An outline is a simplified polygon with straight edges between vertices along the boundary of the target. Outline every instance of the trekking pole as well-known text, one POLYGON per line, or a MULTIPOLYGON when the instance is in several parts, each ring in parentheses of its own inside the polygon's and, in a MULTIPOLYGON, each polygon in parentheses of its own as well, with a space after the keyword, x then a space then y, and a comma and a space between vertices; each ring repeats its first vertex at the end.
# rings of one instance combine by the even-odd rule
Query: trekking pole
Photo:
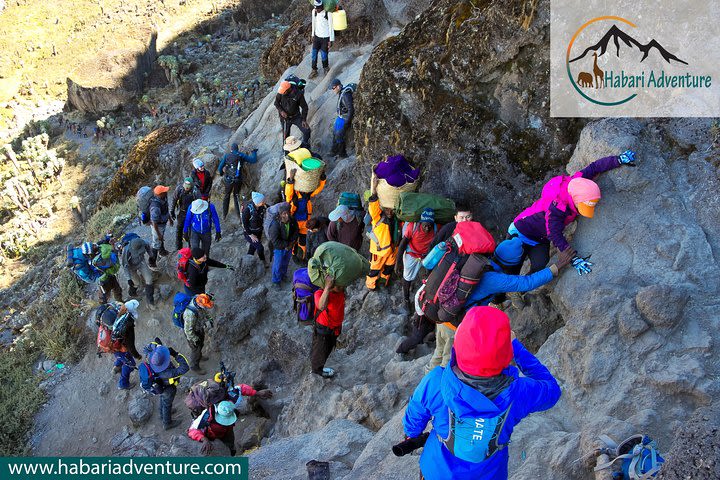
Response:
POLYGON ((429 432, 426 432, 417 437, 410 438, 393 446, 392 450, 395 456, 401 457, 410 454, 416 450, 423 447, 425 444, 429 435, 429 432))

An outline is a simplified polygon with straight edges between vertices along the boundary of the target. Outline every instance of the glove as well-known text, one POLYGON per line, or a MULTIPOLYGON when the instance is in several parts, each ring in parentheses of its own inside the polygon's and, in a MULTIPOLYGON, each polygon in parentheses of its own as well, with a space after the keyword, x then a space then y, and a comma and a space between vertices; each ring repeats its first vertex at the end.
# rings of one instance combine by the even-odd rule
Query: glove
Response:
POLYGON ((215 237, 215 241, 218 242, 221 240, 222 236, 220 232, 217 232, 215 237))
POLYGON ((162 342, 159 337, 155 337, 154 339, 154 343, 159 344, 157 345, 162 345, 162 342))
POLYGON ((174 348, 171 347, 168 349, 171 356, 173 357, 177 357, 178 353, 174 348))
POLYGON ((621 165, 636 166, 635 161, 635 152, 634 152, 630 150, 626 150, 626 151, 620 154, 619 157, 619 162, 621 165))
POLYGON ((575 256, 572 261, 572 265, 577 271, 580 276, 591 273, 592 271, 591 266, 592 268, 593 264, 587 260, 591 257, 589 256, 584 258, 577 256, 575 256))

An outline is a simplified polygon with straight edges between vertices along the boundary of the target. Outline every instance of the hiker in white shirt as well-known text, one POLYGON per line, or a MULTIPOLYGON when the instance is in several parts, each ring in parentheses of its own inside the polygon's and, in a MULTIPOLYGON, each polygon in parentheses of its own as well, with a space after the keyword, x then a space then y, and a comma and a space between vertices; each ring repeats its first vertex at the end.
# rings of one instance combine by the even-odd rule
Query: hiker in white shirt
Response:
POLYGON ((314 0, 314 8, 312 12, 312 52, 311 56, 312 62, 312 71, 308 78, 314 78, 318 75, 317 64, 318 51, 320 52, 323 68, 324 76, 329 70, 329 66, 328 51, 334 40, 333 13, 324 11, 323 0, 314 0))

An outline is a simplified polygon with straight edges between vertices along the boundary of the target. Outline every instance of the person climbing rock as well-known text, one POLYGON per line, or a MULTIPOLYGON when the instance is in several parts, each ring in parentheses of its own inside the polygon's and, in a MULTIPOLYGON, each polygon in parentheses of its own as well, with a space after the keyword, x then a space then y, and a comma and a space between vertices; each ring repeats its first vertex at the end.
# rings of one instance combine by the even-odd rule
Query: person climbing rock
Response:
POLYGON ((167 224, 173 225, 173 221, 171 217, 167 194, 169 187, 161 185, 157 185, 154 189, 149 208, 152 238, 152 251, 150 257, 149 263, 151 267, 155 268, 158 254, 164 257, 169 254, 164 245, 164 237, 167 224))
POLYGON ((310 258, 314 255, 315 251, 319 246, 328 241, 327 234, 327 229, 329 225, 329 218, 322 216, 317 216, 309 219, 307 222, 307 253, 306 257, 310 258))
POLYGON ((267 389, 255 390, 252 386, 245 384, 234 384, 234 371, 228 377, 228 372, 223 369, 221 372, 217 372, 212 379, 208 379, 197 383, 191 387, 185 400, 185 404, 190 410, 191 417, 195 419, 207 408, 211 405, 222 401, 227 400, 233 403, 235 408, 240 408, 243 402, 243 397, 256 397, 262 399, 269 399, 273 397, 273 392, 267 389))
POLYGON ((519 214, 508 228, 508 235, 520 237, 524 246, 524 258, 529 258, 531 263, 531 272, 536 272, 545 267, 549 259, 550 242, 562 252, 570 248, 574 255, 572 265, 580 275, 592 272, 592 263, 577 255, 563 234, 564 228, 580 215, 587 218, 593 218, 595 208, 601 197, 600 187, 592 180, 600 174, 624 165, 635 166, 635 152, 628 150, 617 156, 608 156, 595 161, 583 169, 569 176, 565 175, 554 177, 545 184, 542 190, 541 198, 519 214))
POLYGON ((278 218, 273 219, 269 227, 269 237, 270 245, 273 250, 272 271, 272 282, 276 287, 280 287, 282 281, 284 281, 287 274, 292 248, 298 237, 298 226, 296 220, 290 216, 290 206, 287 204, 283 204, 279 210, 278 218))
POLYGON ((235 209, 239 218, 241 217, 241 213, 239 197, 242 183, 242 168, 245 163, 254 164, 257 162, 257 148, 253 150, 251 155, 240 152, 237 143, 231 144, 231 152, 224 155, 221 160, 218 166, 217 173, 221 175, 225 186, 223 202, 223 218, 226 219, 229 209, 231 195, 233 198, 235 209))
POLYGON ((205 293, 208 278, 209 268, 224 268, 234 270, 234 267, 212 259, 207 256, 202 248, 196 247, 191 250, 191 254, 192 258, 188 261, 186 271, 188 283, 185 287, 185 291, 190 295, 195 295, 205 293))
POLYGON ((413 312, 410 299, 410 292, 412 284, 418 276, 422 265, 422 261, 425 256, 430 251, 430 246, 437 231, 434 210, 430 208, 427 208, 422 211, 419 222, 408 222, 403 225, 403 236, 398 248, 398 260, 395 266, 395 272, 399 277, 402 272, 403 280, 403 291, 405 304, 408 311, 413 312))
POLYGON ((508 446, 514 427, 531 413, 551 409, 561 397, 560 387, 548 369, 514 337, 508 316, 500 310, 490 307, 473 307, 458 328, 451 360, 447 367, 437 367, 424 377, 414 392, 406 409, 403 421, 406 438, 418 438, 423 432, 432 418, 432 427, 420 458, 421 475, 427 480, 495 480, 508 478, 508 446), (513 359, 517 367, 509 365, 513 359))
POLYGON ((298 231, 297 248, 295 252, 296 257, 301 260, 307 259, 306 252, 307 231, 308 233, 307 222, 311 219, 313 208, 311 200, 322 192, 326 184, 326 177, 324 171, 320 177, 320 181, 318 187, 312 192, 308 193, 300 192, 295 189, 295 177, 297 170, 293 169, 289 174, 285 187, 285 199, 290 205, 290 214, 297 223, 298 231))
POLYGON ((345 205, 339 205, 328 215, 329 223, 327 231, 327 237, 329 241, 334 241, 342 243, 349 246, 359 252, 363 242, 365 225, 360 218, 356 215, 345 205))
POLYGON ((344 158, 348 157, 346 149, 346 137, 347 131, 350 127, 354 116, 354 102, 353 95, 356 87, 354 83, 344 86, 339 79, 334 79, 329 88, 338 96, 337 111, 337 115, 333 130, 333 144, 331 154, 344 158))
POLYGON ((371 219, 370 244, 371 262, 370 271, 366 279, 366 287, 373 292, 377 288, 378 277, 384 282, 385 286, 389 286, 390 278, 393 272, 397 257, 397 250, 400 239, 400 222, 396 217, 393 209, 381 207, 377 193, 378 177, 373 173, 371 184, 371 195, 369 199, 368 211, 371 219))
POLYGON ((333 284, 335 279, 328 275, 325 279, 324 288, 318 290, 313 294, 318 313, 314 324, 311 351, 311 363, 312 373, 327 378, 333 377, 336 373, 333 369, 325 367, 327 359, 335 347, 337 341, 337 337, 341 334, 342 324, 344 320, 345 294, 344 288, 333 284))
POLYGON ((176 187, 170 205, 171 218, 176 222, 176 250, 180 250, 183 246, 183 240, 184 220, 192 203, 196 198, 196 192, 194 191, 192 178, 186 177, 183 182, 176 187))
POLYGON ((200 375, 204 375, 205 371, 201 369, 200 364, 205 337, 205 330, 212 327, 213 321, 210 310, 214 308, 214 302, 208 294, 203 293, 195 295, 183 313, 184 328, 184 332, 190 348, 190 366, 191 370, 200 375))
POLYGON ((247 254, 252 256, 257 252, 259 258, 264 264, 266 261, 262 240, 264 220, 267 208, 265 202, 265 196, 258 192, 251 192, 251 202, 246 203, 241 216, 245 240, 249 243, 247 254))
POLYGON ((197 199, 192 202, 190 210, 188 211, 184 220, 184 234, 185 238, 189 243, 191 248, 202 248, 207 256, 209 254, 212 241, 212 230, 214 226, 216 232, 215 239, 216 243, 222 239, 220 221, 215 207, 212 203, 202 199, 197 199))
POLYGON ((185 357, 172 348, 165 347, 157 337, 154 342, 147 345, 144 350, 146 361, 139 365, 138 372, 142 388, 147 392, 153 395, 160 395, 160 414, 165 431, 177 427, 181 422, 172 418, 172 405, 177 392, 177 387, 180 377, 189 371, 189 365, 185 357))
POLYGON ((211 192, 213 180, 214 180, 213 176, 205 168, 205 164, 203 160, 197 158, 192 161, 193 169, 191 176, 196 194, 202 199, 209 200, 211 192))
POLYGON ((98 322, 102 322, 108 325, 119 325, 113 329, 113 336, 119 340, 123 351, 113 351, 114 358, 113 369, 114 374, 120 374, 118 381, 117 388, 121 390, 131 390, 135 385, 130 383, 130 376, 136 365, 136 359, 141 361, 142 357, 135 347, 135 324, 138 318, 139 301, 131 300, 122 304, 104 304, 96 312, 98 322))
POLYGON ((100 273, 100 275, 97 280, 99 284, 99 300, 101 304, 108 303, 108 292, 112 291, 115 301, 122 302, 122 289, 117 279, 117 274, 121 266, 117 254, 112 245, 105 243, 97 246, 97 253, 91 262, 92 267, 100 273))
POLYGON ((473 216, 472 212, 468 206, 463 204, 456 204, 456 213, 453 221, 443 226, 436 234, 430 246, 431 249, 440 243, 449 240, 455 230, 457 223, 467 221, 473 221, 473 216))
POLYGON ((119 244, 119 249, 121 252, 121 265, 127 276, 129 289, 128 294, 132 297, 138 297, 138 286, 143 286, 145 297, 149 305, 153 308, 155 304, 154 299, 154 289, 153 274, 146 261, 146 253, 149 257, 152 252, 150 247, 147 242, 134 233, 125 234, 119 244))
POLYGON ((319 52, 321 57, 323 69, 323 75, 327 74, 329 70, 329 49, 334 41, 333 13, 325 11, 322 0, 314 0, 313 8, 311 18, 312 23, 311 30, 312 49, 311 52, 311 65, 312 71, 308 78, 315 78, 318 74, 317 61, 319 52))
POLYGON ((207 455, 213 451, 212 440, 221 440, 228 448, 231 456, 235 456, 237 452, 235 444, 234 426, 237 420, 233 402, 227 401, 223 401, 211 406, 205 410, 193 421, 188 431, 188 435, 191 439, 202 443, 201 453, 207 455))
POLYGON ((304 81, 295 77, 290 81, 286 80, 288 83, 288 89, 283 93, 277 93, 274 104, 279 113, 283 135, 283 143, 290 135, 292 126, 295 125, 301 132, 303 137, 300 145, 304 148, 310 148, 310 142, 311 130, 307 122, 308 112, 308 105, 304 96, 304 81))

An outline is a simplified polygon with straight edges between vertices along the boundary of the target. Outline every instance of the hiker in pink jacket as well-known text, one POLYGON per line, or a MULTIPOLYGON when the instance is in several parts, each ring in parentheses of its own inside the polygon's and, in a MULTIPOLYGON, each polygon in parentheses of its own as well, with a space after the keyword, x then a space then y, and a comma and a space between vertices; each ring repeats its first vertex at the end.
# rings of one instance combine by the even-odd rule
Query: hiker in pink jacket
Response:
MULTIPOLYGON (((543 188, 541 198, 518 215, 508 229, 509 236, 518 236, 523 242, 524 257, 531 260, 531 274, 545 268, 548 262, 550 242, 562 252, 571 247, 563 233, 565 227, 579 215, 589 218, 593 218, 595 206, 601 197, 600 188, 593 180, 597 175, 624 165, 635 166, 635 152, 628 150, 618 156, 605 157, 595 161, 583 169, 569 176, 557 176, 548 181, 543 188)), ((575 254, 572 263, 580 275, 591 272, 592 263, 575 254)))

